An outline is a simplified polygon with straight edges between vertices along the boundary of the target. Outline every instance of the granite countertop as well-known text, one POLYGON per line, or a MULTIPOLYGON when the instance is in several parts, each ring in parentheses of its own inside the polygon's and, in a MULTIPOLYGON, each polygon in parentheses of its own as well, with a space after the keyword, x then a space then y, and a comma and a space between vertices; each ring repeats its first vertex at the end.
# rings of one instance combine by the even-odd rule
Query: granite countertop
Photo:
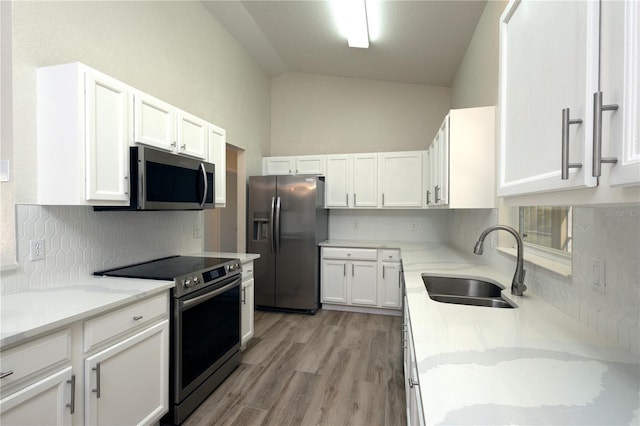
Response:
POLYGON ((401 250, 409 312, 411 320, 425 418, 428 424, 640 424, 640 359, 585 325, 568 316, 528 291, 521 297, 510 295, 511 279, 482 264, 482 257, 471 255, 442 244, 424 244, 391 242, 328 240, 322 246, 345 247, 396 248, 401 250), (421 277, 425 273, 462 277, 480 277, 504 286, 503 296, 517 305, 517 309, 500 309, 440 303, 429 299, 421 277))
MULTIPOLYGON (((37 336, 72 324, 130 303, 165 291, 174 287, 174 281, 172 281, 90 276, 75 282, 67 283, 57 283, 45 288, 0 295, 0 348, 5 349, 37 336)), ((201 252, 189 255, 198 256, 238 258, 243 263, 256 259, 260 255, 248 253, 201 252)))

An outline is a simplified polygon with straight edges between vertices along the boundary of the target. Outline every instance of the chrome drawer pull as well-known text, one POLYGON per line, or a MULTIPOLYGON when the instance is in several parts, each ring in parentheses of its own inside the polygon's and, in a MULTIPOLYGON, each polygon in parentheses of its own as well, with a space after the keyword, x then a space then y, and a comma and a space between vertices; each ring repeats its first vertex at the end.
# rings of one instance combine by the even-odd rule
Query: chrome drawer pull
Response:
POLYGON ((141 320, 143 317, 144 316, 134 316, 133 319, 135 321, 141 320))
POLYGON ((614 111, 618 110, 618 104, 603 105, 602 92, 594 92, 594 113, 593 134, 592 177, 601 177, 601 163, 609 163, 614 164, 618 162, 618 159, 614 157, 602 158, 602 111, 614 111))
POLYGON ((96 371, 96 389, 92 389, 92 393, 96 393, 97 398, 100 398, 100 362, 97 362, 95 367, 92 368, 92 371, 96 371))
POLYGON ((2 379, 9 376, 14 374, 14 371, 12 370, 5 372, 0 372, 0 379, 2 379))
POLYGON ((66 403, 66 407, 70 408, 70 414, 74 414, 75 412, 75 391, 76 377, 74 373, 69 381, 67 379, 67 383, 71 385, 71 396, 70 403, 66 403))
POLYGON ((562 108, 562 148, 561 179, 565 180, 569 179, 569 168, 582 168, 582 163, 569 163, 569 126, 573 124, 582 124, 582 119, 570 119, 570 108, 562 108))

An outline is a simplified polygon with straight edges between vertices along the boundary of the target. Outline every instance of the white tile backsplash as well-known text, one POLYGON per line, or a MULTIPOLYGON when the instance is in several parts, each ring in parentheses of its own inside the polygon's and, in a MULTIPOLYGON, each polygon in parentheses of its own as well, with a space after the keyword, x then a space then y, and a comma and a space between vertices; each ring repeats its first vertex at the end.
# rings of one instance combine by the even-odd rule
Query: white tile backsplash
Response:
MULTIPOLYGON (((610 207, 575 207, 573 219, 573 238, 572 277, 566 278, 541 267, 526 263, 524 267, 527 271, 525 281, 529 290, 568 315, 582 322, 635 354, 640 355, 640 204, 610 207), (595 290, 592 284, 592 259, 603 259, 606 266, 606 285, 604 294, 595 290)), ((482 230, 489 226, 497 223, 497 211, 477 210, 459 210, 453 212, 450 225, 450 242, 459 249, 472 252, 473 245, 482 230)), ((486 245, 484 256, 489 264, 508 276, 512 276, 515 268, 514 258, 502 254, 486 245)))
POLYGON ((443 209, 435 210, 344 210, 332 209, 329 215, 329 238, 334 239, 363 240, 390 240, 412 242, 446 242, 448 238, 449 220, 451 211, 443 209))
POLYGON ((202 211, 94 212, 91 207, 77 206, 53 206, 17 205, 16 212, 17 261, 20 265, 19 269, 2 273, 0 292, 5 293, 51 286, 85 278, 95 271, 182 253, 197 252, 203 249, 203 238, 194 238, 194 226, 203 226, 203 215, 202 211), (45 243, 45 260, 29 261, 29 243, 30 239, 43 239, 45 243))

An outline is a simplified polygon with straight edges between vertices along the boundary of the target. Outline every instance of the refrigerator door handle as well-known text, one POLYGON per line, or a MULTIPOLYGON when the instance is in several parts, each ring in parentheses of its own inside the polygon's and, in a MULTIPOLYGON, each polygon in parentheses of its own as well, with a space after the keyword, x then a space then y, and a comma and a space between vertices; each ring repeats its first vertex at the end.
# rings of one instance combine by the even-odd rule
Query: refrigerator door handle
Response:
POLYGON ((275 203, 275 216, 274 233, 275 247, 275 251, 277 254, 280 250, 280 220, 281 204, 281 200, 278 196, 275 203))
POLYGON ((271 207, 269 217, 269 233, 271 245, 271 254, 275 253, 275 238, 274 225, 275 203, 275 197, 272 197, 271 202, 271 207))

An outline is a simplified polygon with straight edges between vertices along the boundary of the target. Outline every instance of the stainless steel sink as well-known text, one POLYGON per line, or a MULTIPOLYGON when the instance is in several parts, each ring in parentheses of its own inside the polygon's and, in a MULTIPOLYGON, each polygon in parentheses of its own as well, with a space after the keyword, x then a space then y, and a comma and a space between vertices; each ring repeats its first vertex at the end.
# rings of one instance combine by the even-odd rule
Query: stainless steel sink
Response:
POLYGON ((446 303, 502 308, 516 308, 510 302, 501 297, 501 293, 503 289, 501 286, 486 281, 470 278, 461 278, 437 276, 433 276, 423 273, 422 278, 430 298, 435 301, 446 303))

